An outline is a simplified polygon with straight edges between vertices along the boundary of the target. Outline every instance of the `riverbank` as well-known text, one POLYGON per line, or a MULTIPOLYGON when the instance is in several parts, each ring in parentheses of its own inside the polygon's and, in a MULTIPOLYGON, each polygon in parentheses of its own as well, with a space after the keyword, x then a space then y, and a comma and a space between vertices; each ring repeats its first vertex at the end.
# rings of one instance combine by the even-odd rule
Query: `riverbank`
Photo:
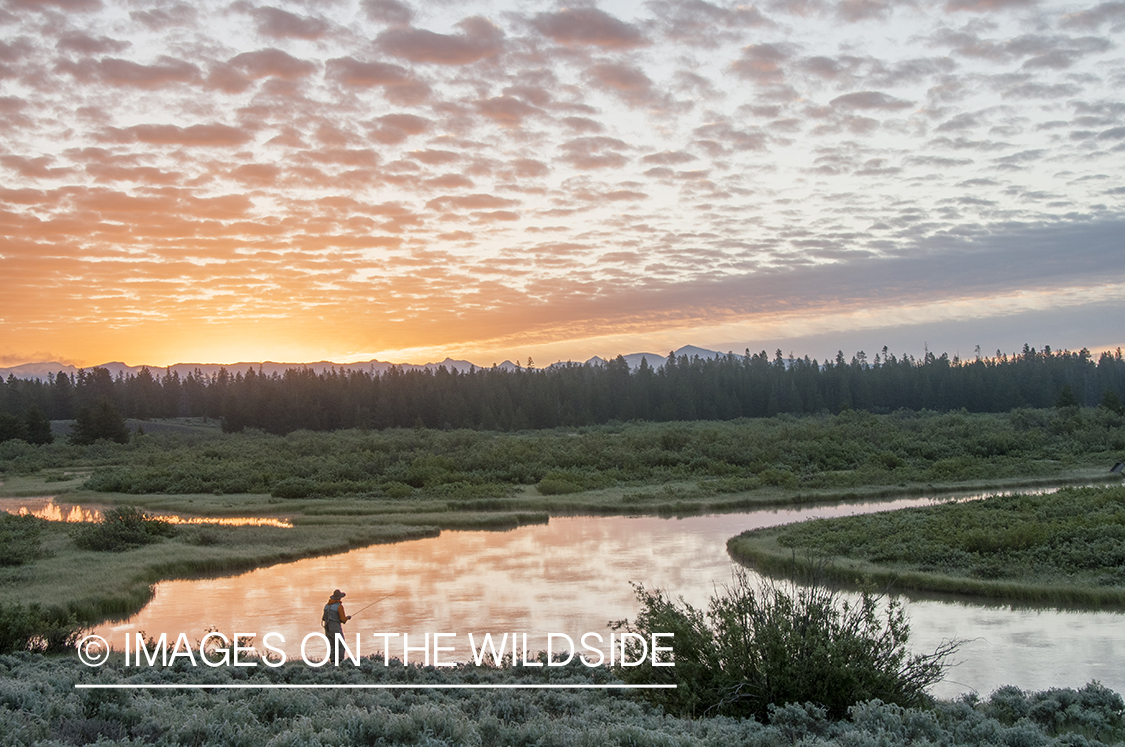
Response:
POLYGON ((909 709, 872 702, 853 705, 846 720, 830 722, 816 706, 781 705, 771 710, 769 723, 722 717, 691 719, 675 718, 621 690, 588 690, 348 689, 356 685, 503 685, 526 684, 587 685, 614 683, 609 670, 576 666, 540 670, 532 675, 507 669, 383 666, 382 657, 316 669, 292 663, 276 668, 190 667, 183 659, 174 667, 123 668, 119 658, 97 669, 81 665, 76 656, 0 655, 0 730, 6 744, 89 743, 100 740, 207 746, 237 744, 419 744, 666 745, 703 746, 795 744, 809 739, 824 747, 840 745, 927 745, 1032 744, 1044 746, 1117 744, 1125 739, 1125 719, 1121 696, 1098 685, 1033 693, 1003 687, 986 700, 970 697, 909 709), (75 684, 129 684, 141 690, 76 690, 75 684), (201 685, 211 685, 214 689, 146 690, 145 685, 201 685), (345 689, 301 689, 311 684, 345 689), (250 689, 218 689, 231 685, 250 689))
POLYGON ((1054 605, 1125 607, 1125 486, 1095 488, 1065 488, 1055 493, 1035 495, 1016 494, 857 516, 815 520, 792 525, 748 531, 728 541, 731 557, 771 575, 813 574, 852 586, 864 584, 897 591, 919 591, 979 596, 991 599, 1054 605))

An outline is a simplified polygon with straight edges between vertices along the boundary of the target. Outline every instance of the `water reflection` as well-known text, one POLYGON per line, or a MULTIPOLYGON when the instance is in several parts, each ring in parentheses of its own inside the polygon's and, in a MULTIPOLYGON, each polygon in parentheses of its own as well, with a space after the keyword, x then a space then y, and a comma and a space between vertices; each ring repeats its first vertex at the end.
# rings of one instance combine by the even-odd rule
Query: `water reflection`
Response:
MULTIPOLYGON (((318 630, 322 606, 334 587, 347 591, 346 606, 352 613, 385 595, 394 595, 359 615, 345 628, 350 636, 361 632, 364 654, 375 653, 374 632, 410 633, 412 647, 427 633, 457 633, 455 659, 468 659, 467 633, 529 633, 529 645, 541 647, 548 632, 568 633, 573 639, 590 630, 608 635, 607 622, 637 614, 630 581, 661 589, 703 607, 716 585, 731 581, 732 565, 724 547, 727 539, 741 531, 818 517, 850 515, 931 503, 930 498, 771 510, 732 515, 712 515, 673 519, 653 517, 566 517, 505 532, 446 531, 440 537, 372 547, 260 569, 236 577, 160 583, 152 602, 130 620, 97 631, 120 648, 126 632, 168 633, 170 639, 185 631, 194 642, 211 625, 229 634, 279 632, 285 637, 287 651, 296 652, 304 635, 318 630)), ((915 650, 933 650, 942 640, 955 637, 968 640, 947 680, 936 687, 936 694, 948 697, 971 689, 986 694, 1004 683, 1032 689, 1082 685, 1094 678, 1119 691, 1125 691, 1125 615, 1114 612, 1070 612, 935 601, 907 602, 915 650)))
MULTIPOLYGON (((66 522, 94 522, 102 520, 102 511, 108 506, 97 504, 88 504, 82 505, 56 502, 53 496, 38 498, 0 498, 0 511, 18 515, 28 515, 51 521, 66 522)), ((265 526, 292 528, 290 520, 271 517, 201 517, 159 512, 147 512, 152 516, 175 525, 265 526)))

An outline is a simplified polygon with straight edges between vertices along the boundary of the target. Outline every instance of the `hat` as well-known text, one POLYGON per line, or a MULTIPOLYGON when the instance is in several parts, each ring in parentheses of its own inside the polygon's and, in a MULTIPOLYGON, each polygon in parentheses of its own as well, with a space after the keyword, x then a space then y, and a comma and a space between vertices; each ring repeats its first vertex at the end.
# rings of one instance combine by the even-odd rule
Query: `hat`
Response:
POLYGON ((335 589, 330 598, 331 599, 341 599, 347 595, 339 589, 335 589))

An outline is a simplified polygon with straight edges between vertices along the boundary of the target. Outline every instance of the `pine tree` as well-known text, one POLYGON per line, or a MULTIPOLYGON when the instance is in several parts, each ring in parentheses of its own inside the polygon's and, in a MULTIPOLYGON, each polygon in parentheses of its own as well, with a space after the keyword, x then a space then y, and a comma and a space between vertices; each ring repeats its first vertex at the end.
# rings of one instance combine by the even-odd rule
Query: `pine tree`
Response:
POLYGON ((1116 392, 1108 388, 1104 394, 1100 404, 1104 407, 1120 415, 1125 415, 1125 408, 1116 392))
POLYGON ((68 440, 73 445, 89 445, 100 439, 106 439, 126 444, 129 439, 129 430, 122 415, 108 400, 103 398, 92 407, 83 407, 78 411, 76 422, 68 440))
POLYGON ((1056 402, 1056 408, 1073 407, 1078 406, 1078 401, 1069 385, 1064 385, 1060 393, 1056 402))
POLYGON ((32 405, 25 414, 24 421, 26 426, 28 443, 35 444, 49 444, 53 442, 54 437, 51 431, 51 423, 38 406, 32 405))
POLYGON ((27 431, 26 424, 18 418, 8 413, 0 412, 0 442, 16 439, 27 439, 27 431))

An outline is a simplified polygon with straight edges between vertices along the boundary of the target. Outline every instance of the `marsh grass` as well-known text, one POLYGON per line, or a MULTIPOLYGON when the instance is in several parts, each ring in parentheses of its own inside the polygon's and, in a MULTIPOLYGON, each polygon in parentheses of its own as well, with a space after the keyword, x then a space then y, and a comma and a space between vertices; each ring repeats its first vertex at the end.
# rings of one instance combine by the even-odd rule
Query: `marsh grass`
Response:
POLYGON ((788 575, 816 565, 837 581, 854 584, 864 580, 896 589, 974 595, 1061 605, 1125 606, 1125 486, 1072 488, 1039 495, 1018 494, 850 517, 813 520, 793 525, 747 532, 727 542, 732 557, 770 573, 788 575))

